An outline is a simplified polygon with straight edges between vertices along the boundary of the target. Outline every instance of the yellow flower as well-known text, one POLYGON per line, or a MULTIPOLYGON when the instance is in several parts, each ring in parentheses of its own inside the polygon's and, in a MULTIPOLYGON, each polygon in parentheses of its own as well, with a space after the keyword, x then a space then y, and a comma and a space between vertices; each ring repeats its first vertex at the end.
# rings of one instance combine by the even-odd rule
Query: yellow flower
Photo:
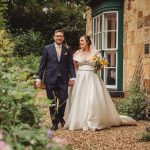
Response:
POLYGON ((102 59, 98 62, 103 65, 103 61, 102 59))
POLYGON ((103 60, 103 65, 107 66, 108 65, 108 61, 107 60, 103 60))
POLYGON ((94 55, 93 58, 94 61, 96 59, 96 55, 94 55))

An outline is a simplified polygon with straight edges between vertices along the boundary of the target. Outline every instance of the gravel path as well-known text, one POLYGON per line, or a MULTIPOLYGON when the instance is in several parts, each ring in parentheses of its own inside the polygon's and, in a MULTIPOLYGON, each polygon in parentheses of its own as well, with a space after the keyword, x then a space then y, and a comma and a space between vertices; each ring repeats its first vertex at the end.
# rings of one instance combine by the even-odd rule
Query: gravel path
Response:
MULTIPOLYGON (((142 121, 138 121, 138 122, 137 126, 130 126, 112 127, 112 128, 94 132, 90 131, 83 132, 82 130, 76 131, 63 130, 60 126, 57 131, 53 132, 55 137, 56 136, 57 136, 61 138, 66 138, 69 142, 69 143, 73 145, 73 150, 150 150, 150 142, 138 142, 138 140, 143 132, 144 132, 147 125, 142 121)), ((49 117, 49 112, 47 112, 45 118, 45 124, 49 127, 51 126, 50 115, 49 117)))
MULTIPOLYGON (((73 150, 150 150, 150 142, 138 142, 138 140, 143 132, 144 132, 147 125, 146 126, 147 123, 150 124, 150 122, 148 122, 138 121, 138 122, 137 126, 130 126, 112 127, 112 128, 94 132, 90 131, 84 132, 82 130, 78 131, 74 131, 64 130, 61 128, 54 132, 54 136, 57 136, 61 138, 66 138, 69 142, 69 143, 73 145, 73 150)), ((50 117, 47 106, 44 106, 44 108, 41 107, 45 113, 44 118, 44 126, 46 126, 49 128, 51 125, 50 117)))

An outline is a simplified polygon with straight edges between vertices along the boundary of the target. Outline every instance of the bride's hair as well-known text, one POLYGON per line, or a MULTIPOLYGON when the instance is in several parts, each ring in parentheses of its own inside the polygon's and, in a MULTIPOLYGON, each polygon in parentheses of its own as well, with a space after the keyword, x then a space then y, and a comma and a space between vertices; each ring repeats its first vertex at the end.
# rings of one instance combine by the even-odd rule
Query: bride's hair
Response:
POLYGON ((83 35, 79 38, 84 37, 88 45, 89 46, 90 46, 92 42, 90 36, 86 35, 83 35))

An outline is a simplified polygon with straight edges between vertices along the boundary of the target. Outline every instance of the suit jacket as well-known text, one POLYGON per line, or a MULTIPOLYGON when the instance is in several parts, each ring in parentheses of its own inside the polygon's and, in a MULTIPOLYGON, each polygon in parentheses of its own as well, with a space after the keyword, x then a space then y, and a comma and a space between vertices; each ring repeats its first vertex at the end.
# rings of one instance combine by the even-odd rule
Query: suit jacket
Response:
POLYGON ((44 47, 44 49, 43 53, 39 67, 38 73, 37 74, 37 78, 42 80, 44 74, 44 81, 47 85, 47 83, 54 84, 59 76, 61 76, 63 81, 63 82, 67 84, 69 80, 69 76, 70 78, 74 78, 75 76, 75 70, 73 62, 71 49, 66 47, 63 43, 61 52, 60 61, 58 59, 56 50, 54 42, 53 44, 48 45, 44 47))

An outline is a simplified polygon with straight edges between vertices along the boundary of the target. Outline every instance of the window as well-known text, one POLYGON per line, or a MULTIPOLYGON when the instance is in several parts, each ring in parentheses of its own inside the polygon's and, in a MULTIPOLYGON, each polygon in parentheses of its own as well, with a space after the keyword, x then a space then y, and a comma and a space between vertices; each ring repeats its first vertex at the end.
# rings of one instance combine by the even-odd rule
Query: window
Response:
POLYGON ((97 50, 101 50, 102 46, 102 38, 101 40, 102 36, 102 15, 98 15, 100 16, 95 17, 93 23, 93 28, 94 26, 93 31, 93 37, 95 45, 97 50))
POLYGON ((97 50, 101 51, 104 57, 108 59, 109 64, 108 66, 104 68, 104 82, 107 88, 114 89, 118 88, 117 87, 117 69, 118 49, 118 12, 116 11, 108 11, 110 12, 105 12, 93 18, 93 37, 95 45, 97 49, 97 50))

